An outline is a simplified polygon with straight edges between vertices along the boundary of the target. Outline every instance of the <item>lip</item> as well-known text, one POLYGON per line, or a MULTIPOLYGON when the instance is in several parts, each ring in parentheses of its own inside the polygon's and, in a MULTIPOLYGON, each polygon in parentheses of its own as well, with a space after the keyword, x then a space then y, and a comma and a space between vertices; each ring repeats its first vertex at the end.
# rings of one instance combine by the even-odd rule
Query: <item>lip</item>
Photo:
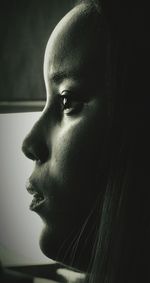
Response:
POLYGON ((38 195, 40 194, 34 194, 33 197, 33 199, 29 207, 31 211, 36 211, 34 212, 41 210, 44 205, 45 205, 46 199, 46 198, 42 196, 42 197, 38 195))
POLYGON ((33 199, 29 207, 31 209, 29 210, 35 211, 39 211, 44 205, 46 201, 46 198, 41 190, 37 189, 39 188, 35 186, 29 181, 28 180, 26 187, 27 190, 29 194, 33 195, 33 199))

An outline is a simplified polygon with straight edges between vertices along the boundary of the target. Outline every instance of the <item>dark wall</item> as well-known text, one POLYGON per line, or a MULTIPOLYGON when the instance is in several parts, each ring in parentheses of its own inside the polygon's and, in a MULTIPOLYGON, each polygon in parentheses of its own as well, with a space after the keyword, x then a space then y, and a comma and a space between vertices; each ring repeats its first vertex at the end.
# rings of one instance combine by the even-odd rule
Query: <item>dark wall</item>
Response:
POLYGON ((26 0, 28 1, 20 0, 1 0, 0 15, 0 101, 32 100, 38 100, 45 99, 45 92, 43 78, 43 60, 45 48, 49 35, 62 16, 72 7, 73 1, 71 0, 26 0))

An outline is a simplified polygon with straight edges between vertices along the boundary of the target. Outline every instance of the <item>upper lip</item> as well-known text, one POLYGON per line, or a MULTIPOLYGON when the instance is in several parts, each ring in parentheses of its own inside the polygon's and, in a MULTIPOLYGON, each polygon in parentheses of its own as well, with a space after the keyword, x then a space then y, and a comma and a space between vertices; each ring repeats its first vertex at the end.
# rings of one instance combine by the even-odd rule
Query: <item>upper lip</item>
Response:
POLYGON ((43 195, 43 193, 39 190, 37 186, 36 186, 29 180, 28 179, 26 186, 27 191, 32 195, 39 194, 43 195))

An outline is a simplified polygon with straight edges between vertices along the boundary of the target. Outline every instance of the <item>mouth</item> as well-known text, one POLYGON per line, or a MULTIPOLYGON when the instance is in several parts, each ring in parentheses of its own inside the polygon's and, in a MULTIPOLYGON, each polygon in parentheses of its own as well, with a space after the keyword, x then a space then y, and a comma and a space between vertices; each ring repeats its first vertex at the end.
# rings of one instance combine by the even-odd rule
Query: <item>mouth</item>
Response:
POLYGON ((27 186, 27 190, 32 196, 33 194, 33 198, 31 203, 29 207, 31 209, 29 210, 35 211, 39 211, 37 210, 41 209, 44 204, 46 200, 46 198, 43 193, 43 192, 40 191, 29 182, 27 186))
POLYGON ((33 199, 31 203, 29 208, 31 209, 29 210, 36 211, 40 209, 41 209, 44 204, 46 199, 45 198, 43 194, 41 193, 35 192, 37 193, 33 194, 33 199))

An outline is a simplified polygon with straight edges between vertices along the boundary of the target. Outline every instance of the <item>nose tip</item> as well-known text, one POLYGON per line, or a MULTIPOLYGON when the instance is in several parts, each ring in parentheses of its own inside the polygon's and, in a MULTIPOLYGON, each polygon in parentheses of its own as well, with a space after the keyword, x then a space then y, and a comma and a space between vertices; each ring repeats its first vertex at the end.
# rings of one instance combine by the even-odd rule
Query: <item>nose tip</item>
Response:
POLYGON ((40 161, 38 162, 43 163, 47 160, 49 153, 47 145, 42 141, 36 138, 33 139, 32 136, 28 135, 23 142, 22 146, 22 150, 26 157, 34 161, 40 161))
POLYGON ((34 152, 32 147, 28 145, 27 144, 26 140, 25 139, 22 145, 22 150, 26 157, 32 160, 37 160, 37 157, 34 152))

